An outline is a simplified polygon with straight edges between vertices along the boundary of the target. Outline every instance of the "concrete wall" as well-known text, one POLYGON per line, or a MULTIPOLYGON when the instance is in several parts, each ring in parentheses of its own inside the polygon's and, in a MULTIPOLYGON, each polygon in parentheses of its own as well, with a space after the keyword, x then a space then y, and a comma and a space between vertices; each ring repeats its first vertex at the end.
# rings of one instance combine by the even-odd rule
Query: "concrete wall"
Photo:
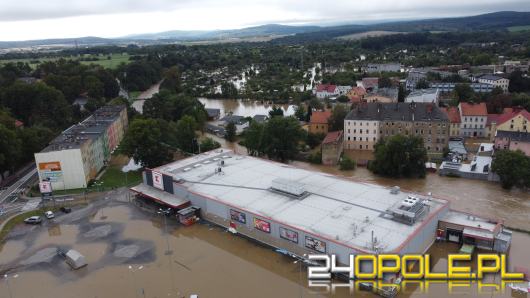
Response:
MULTIPOLYGON (((58 151, 35 153, 35 160, 38 169, 39 163, 50 162, 60 162, 62 174, 54 183, 52 180, 52 189, 55 190, 69 189, 82 188, 86 188, 88 180, 85 174, 82 155, 81 154, 81 150, 79 149, 71 149, 58 151)), ((38 171, 40 182, 45 178, 43 171, 38 171)))

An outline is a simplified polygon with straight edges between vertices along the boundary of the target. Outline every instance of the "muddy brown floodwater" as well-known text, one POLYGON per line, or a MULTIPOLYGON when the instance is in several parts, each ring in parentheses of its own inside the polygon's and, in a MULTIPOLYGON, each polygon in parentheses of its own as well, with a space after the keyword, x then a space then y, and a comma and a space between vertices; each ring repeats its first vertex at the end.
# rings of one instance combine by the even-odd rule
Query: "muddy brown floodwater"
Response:
MULTIPOLYGON (((308 287, 304 268, 291 259, 277 253, 272 250, 208 224, 196 224, 190 227, 178 226, 173 220, 168 221, 168 235, 164 231, 163 222, 159 216, 154 216, 132 204, 109 200, 106 204, 93 209, 74 211, 71 217, 61 215, 56 218, 56 224, 45 223, 42 227, 29 228, 21 225, 0 252, 0 270, 15 267, 9 273, 9 289, 4 279, 0 279, 0 297, 9 297, 10 288, 12 297, 158 297, 187 297, 191 294, 197 294, 201 297, 352 297, 348 289, 338 289, 334 295, 323 293, 322 288, 308 287), (21 264, 34 264, 44 261, 55 246, 74 248, 87 257, 88 266, 76 271, 70 270, 61 258, 55 258, 38 266, 17 267, 21 264), (172 254, 166 255, 168 244, 172 254)), ((520 265, 530 263, 526 248, 530 245, 530 235, 515 232, 509 262, 520 265)), ((456 251, 459 247, 444 243, 434 245, 429 252, 434 258, 434 271, 444 271, 447 253, 456 251)), ((423 293, 419 287, 410 289, 410 293, 400 295, 404 297, 447 297, 448 290, 446 285, 432 285, 427 293, 423 293)), ((476 289, 458 288, 459 295, 476 296, 476 289)), ((505 293, 488 293, 488 297, 512 297, 509 291, 505 293)), ((356 297, 375 297, 372 293, 354 292, 356 297)))

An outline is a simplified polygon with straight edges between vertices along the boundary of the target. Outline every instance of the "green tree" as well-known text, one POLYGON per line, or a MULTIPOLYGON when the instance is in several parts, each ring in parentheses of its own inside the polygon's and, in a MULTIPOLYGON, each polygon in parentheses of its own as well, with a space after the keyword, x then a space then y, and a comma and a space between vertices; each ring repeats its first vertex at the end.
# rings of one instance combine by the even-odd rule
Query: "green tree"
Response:
POLYGON ((276 159, 285 162, 294 158, 298 152, 298 145, 303 136, 303 132, 297 119, 293 117, 274 117, 268 121, 265 127, 263 139, 263 150, 268 157, 272 159, 276 159))
POLYGON ((265 125, 257 122, 252 122, 249 127, 246 131, 244 135, 244 141, 243 143, 246 148, 249 155, 254 156, 258 156, 263 154, 264 152, 263 144, 264 130, 265 125))
POLYGON ((523 186, 530 187, 530 158, 526 156, 522 151, 516 151, 502 150, 496 152, 492 165, 492 171, 500 176, 502 187, 508 189, 514 186, 524 187, 523 186))
POLYGON ((164 73, 164 80, 161 85, 161 89, 165 89, 171 92, 178 93, 182 92, 181 79, 181 74, 177 66, 174 66, 170 68, 164 73))
POLYGON ((220 143, 216 141, 209 137, 208 137, 204 139, 200 142, 201 152, 204 152, 213 150, 221 147, 220 143))
POLYGON ((226 127, 226 130, 225 139, 231 142, 235 141, 236 137, 236 126, 233 122, 229 122, 226 127))
POLYGON ((221 85, 222 96, 225 98, 237 98, 238 96, 238 91, 236 87, 233 83, 229 82, 223 82, 221 85))
POLYGON ((21 157, 24 162, 32 160, 34 157, 34 153, 39 152, 47 145, 54 136, 54 132, 50 129, 45 127, 39 126, 34 126, 32 127, 27 127, 23 129, 17 130, 17 133, 22 145, 21 152, 21 157))
POLYGON ((347 156, 343 156, 340 161, 339 163, 339 167, 341 171, 343 171, 354 170, 356 166, 356 162, 352 159, 347 156))
POLYGON ((195 152, 196 148, 197 135, 196 134, 197 124, 194 118, 188 115, 185 115, 177 122, 176 127, 176 136, 178 145, 181 150, 191 153, 195 152))
POLYGON ((329 127, 329 131, 336 131, 343 130, 344 128, 344 120, 347 115, 349 111, 347 107, 344 105, 339 104, 334 107, 334 108, 330 117, 328 120, 329 127))
POLYGON ((281 107, 273 106, 271 110, 270 112, 269 110, 269 115, 271 118, 277 116, 283 117, 284 113, 283 109, 281 107))
POLYGON ((18 162, 20 157, 21 147, 21 143, 14 131, 7 128, 4 125, 0 124, 0 171, 0 175, 3 178, 4 171, 6 170, 13 171, 18 162))
POLYGON ((342 95, 338 97, 337 96, 337 101, 341 103, 346 103, 350 101, 350 100, 347 96, 343 95, 342 95))
POLYGON ((455 96, 459 102, 464 102, 473 101, 475 98, 475 93, 473 89, 471 88, 469 84, 456 84, 454 91, 455 96))
POLYGON ((425 163, 427 160, 427 152, 424 146, 422 137, 396 135, 389 138, 384 139, 376 144, 374 154, 376 159, 370 165, 369 169, 373 172, 380 175, 399 178, 400 177, 425 177, 426 172, 425 167, 425 163))
POLYGON ((304 106, 301 104, 297 106, 295 112, 295 116, 298 120, 303 121, 305 121, 306 116, 306 112, 304 106))
POLYGON ((121 146, 122 152, 126 154, 145 167, 153 168, 161 165, 171 160, 170 150, 167 145, 163 143, 164 141, 163 129, 158 121, 154 119, 143 119, 137 118, 131 122, 123 140, 121 146))

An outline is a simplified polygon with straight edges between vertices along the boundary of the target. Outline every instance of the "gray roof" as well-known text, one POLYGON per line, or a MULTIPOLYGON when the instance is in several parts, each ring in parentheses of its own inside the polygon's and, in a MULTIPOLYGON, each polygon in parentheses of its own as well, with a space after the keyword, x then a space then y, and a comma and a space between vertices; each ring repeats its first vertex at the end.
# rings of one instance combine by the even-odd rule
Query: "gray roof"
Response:
POLYGON ((246 117, 235 115, 228 115, 224 117, 221 120, 228 124, 229 123, 231 122, 235 124, 240 125, 247 122, 247 121, 246 117))
POLYGON ((205 109, 209 117, 214 117, 219 116, 221 111, 220 109, 207 108, 205 109))
POLYGON ((390 98, 396 101, 397 101, 399 92, 399 89, 397 88, 378 88, 377 90, 367 94, 367 96, 381 96, 390 98))
POLYGON ((496 137, 503 138, 508 138, 512 141, 525 142, 530 142, 530 133, 526 132, 522 132, 506 131, 498 130, 496 134, 496 137))
POLYGON ((435 105, 430 103, 363 103, 353 110, 346 116, 345 120, 356 120, 399 121, 427 121, 436 122, 440 121, 447 122, 449 121, 446 114, 439 108, 435 105))
POLYGON ((257 122, 257 123, 261 123, 265 122, 268 118, 268 116, 266 115, 255 115, 254 117, 253 115, 253 120, 257 122))

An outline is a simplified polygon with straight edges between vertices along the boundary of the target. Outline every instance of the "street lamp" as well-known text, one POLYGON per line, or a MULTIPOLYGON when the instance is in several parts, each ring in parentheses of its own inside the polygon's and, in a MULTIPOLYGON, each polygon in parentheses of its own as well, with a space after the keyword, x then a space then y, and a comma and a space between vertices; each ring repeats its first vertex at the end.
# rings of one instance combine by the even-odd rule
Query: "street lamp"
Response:
POLYGON ((14 274, 13 276, 9 276, 8 274, 4 274, 4 276, 6 283, 9 295, 10 298, 13 298, 13 296, 9 282, 9 278, 13 278, 13 279, 18 277, 18 274, 14 274))
POLYGON ((165 253, 166 255, 170 255, 173 253, 171 249, 170 251, 169 237, 167 229, 167 223, 166 216, 168 216, 170 214, 171 210, 171 208, 164 209, 160 208, 158 209, 160 210, 156 213, 159 214, 163 217, 164 221, 164 229, 166 237, 167 247, 167 249, 165 253))
MULTIPOLYGON (((142 270, 145 267, 142 265, 138 266, 140 267, 134 268, 133 266, 129 265, 128 268, 130 273, 131 273, 133 281, 133 288, 135 293, 135 297, 138 297, 138 292, 136 288, 137 285, 135 277, 135 272, 138 271, 142 270)), ((144 288, 141 288, 142 294, 144 298, 146 297, 144 288)))

